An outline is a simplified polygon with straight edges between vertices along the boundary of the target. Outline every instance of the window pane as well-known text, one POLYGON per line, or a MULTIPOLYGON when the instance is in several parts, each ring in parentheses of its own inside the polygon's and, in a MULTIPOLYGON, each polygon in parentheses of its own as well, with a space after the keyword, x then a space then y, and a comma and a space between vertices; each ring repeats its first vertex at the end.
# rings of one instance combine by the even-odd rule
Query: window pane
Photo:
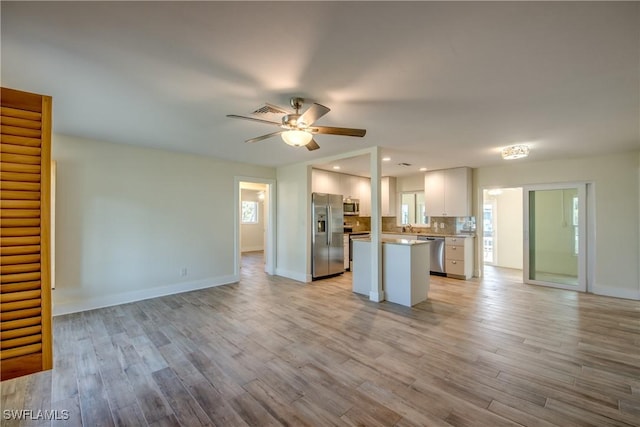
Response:
POLYGON ((242 201, 242 214, 241 218, 242 218, 241 222, 247 224, 247 223, 252 224, 258 222, 258 203, 254 201, 242 201))

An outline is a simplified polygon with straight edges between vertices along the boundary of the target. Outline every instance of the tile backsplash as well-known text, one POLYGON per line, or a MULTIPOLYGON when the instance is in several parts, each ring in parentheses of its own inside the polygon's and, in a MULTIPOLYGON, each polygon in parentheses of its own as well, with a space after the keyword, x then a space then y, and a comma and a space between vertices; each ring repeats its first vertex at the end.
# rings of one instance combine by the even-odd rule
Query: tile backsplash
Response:
MULTIPOLYGON (((430 217, 430 222, 428 227, 413 227, 412 231, 418 233, 441 234, 475 234, 476 230, 476 220, 474 216, 468 217, 430 217)), ((355 231, 370 231, 371 227, 371 217, 364 217, 350 216, 344 218, 344 225, 350 227, 355 231)), ((397 225, 397 217, 382 217, 382 232, 403 232, 403 227, 397 225)))
MULTIPOLYGON (((475 217, 471 216, 467 217, 434 217, 429 218, 430 221, 429 226, 421 227, 412 227, 411 231, 418 233, 441 234, 475 234, 476 230, 476 222, 475 217)), ((382 228, 383 232, 400 232, 405 231, 402 226, 398 226, 395 217, 382 217, 382 228)))
POLYGON ((352 216, 348 216, 344 218, 344 225, 348 227, 352 227, 352 231, 370 231, 371 227, 371 218, 369 217, 352 216))

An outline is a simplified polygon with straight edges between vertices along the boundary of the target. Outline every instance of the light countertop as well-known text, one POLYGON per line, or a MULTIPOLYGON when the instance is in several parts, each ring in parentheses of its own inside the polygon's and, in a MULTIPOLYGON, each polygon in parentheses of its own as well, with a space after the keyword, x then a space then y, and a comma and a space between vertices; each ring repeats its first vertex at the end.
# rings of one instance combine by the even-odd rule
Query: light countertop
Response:
MULTIPOLYGON (((468 234, 464 233, 454 234, 443 234, 429 233, 407 232, 400 232, 386 231, 382 231, 381 234, 389 234, 398 235, 415 236, 438 237, 452 237, 465 238, 469 237, 474 238, 477 236, 474 234, 468 234)), ((367 234, 371 231, 354 231, 352 232, 345 232, 345 234, 350 234, 354 236, 354 238, 359 234, 367 234)))
POLYGON ((438 237, 458 237, 460 238, 475 237, 475 234, 443 234, 429 233, 407 232, 394 232, 384 231, 380 234, 387 234, 402 235, 415 236, 438 237))
MULTIPOLYGON (((410 239, 390 238, 382 238, 382 243, 387 244, 406 245, 408 246, 424 244, 430 244, 430 241, 426 241, 410 239)), ((371 242, 371 239, 368 237, 364 238, 360 238, 354 239, 354 242, 371 242)))

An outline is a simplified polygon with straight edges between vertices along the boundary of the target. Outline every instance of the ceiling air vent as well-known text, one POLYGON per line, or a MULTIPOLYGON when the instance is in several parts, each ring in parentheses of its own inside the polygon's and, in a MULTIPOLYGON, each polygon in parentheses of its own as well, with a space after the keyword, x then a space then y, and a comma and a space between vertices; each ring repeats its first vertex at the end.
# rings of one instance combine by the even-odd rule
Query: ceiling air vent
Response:
POLYGON ((260 115, 272 114, 276 114, 280 116, 284 114, 289 114, 290 112, 279 107, 275 105, 267 103, 265 103, 265 104, 254 111, 250 114, 261 116, 260 115))
POLYGON ((282 108, 272 104, 266 103, 261 106, 250 114, 263 120, 267 120, 276 122, 280 122, 283 116, 290 113, 290 111, 285 110, 282 108))
POLYGON ((406 167, 410 167, 411 165, 411 164, 404 162, 400 162, 402 163, 398 163, 398 166, 406 167))

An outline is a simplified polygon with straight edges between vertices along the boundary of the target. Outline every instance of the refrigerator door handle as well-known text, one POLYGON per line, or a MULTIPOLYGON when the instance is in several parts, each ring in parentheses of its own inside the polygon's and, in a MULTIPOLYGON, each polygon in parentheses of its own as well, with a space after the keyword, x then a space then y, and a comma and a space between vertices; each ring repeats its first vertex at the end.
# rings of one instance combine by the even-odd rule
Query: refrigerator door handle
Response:
POLYGON ((331 243, 332 227, 333 227, 332 220, 332 208, 330 204, 328 207, 327 229, 327 245, 331 247, 331 243))

